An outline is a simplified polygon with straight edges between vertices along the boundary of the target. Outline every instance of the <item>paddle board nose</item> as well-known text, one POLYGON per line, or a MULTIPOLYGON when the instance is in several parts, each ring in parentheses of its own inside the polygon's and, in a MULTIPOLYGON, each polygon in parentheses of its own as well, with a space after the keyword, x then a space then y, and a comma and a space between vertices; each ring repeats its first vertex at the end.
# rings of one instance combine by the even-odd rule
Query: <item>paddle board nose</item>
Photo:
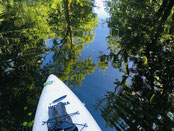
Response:
POLYGON ((71 116, 72 122, 72 123, 76 123, 78 130, 80 130, 83 128, 84 131, 101 131, 100 127, 98 125, 94 119, 86 108, 74 93, 58 78, 55 75, 51 74, 48 78, 45 84, 40 98, 35 116, 35 121, 33 127, 33 131, 48 131, 48 126, 47 124, 43 124, 44 121, 49 121, 49 107, 51 106, 55 106, 54 104, 61 102, 64 103, 68 103, 70 104, 66 104, 66 108, 67 114, 73 114, 77 112, 79 112, 78 115, 75 115, 71 116), (50 106, 50 103, 54 103, 52 104, 50 106))

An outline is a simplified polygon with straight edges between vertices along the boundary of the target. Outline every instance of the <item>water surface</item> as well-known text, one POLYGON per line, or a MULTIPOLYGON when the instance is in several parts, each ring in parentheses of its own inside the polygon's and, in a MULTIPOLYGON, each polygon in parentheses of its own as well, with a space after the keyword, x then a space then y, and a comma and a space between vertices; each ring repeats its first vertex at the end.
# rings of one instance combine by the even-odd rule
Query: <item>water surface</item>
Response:
POLYGON ((171 0, 155 1, 145 0, 139 1, 109 0, 105 1, 97 0, 96 1, 90 0, 37 0, 29 1, 7 0, 8 1, 0 0, 0 7, 0 80, 1 84, 0 89, 0 130, 12 130, 31 129, 38 101, 45 81, 50 74, 54 74, 60 78, 80 99, 85 105, 100 126, 102 130, 106 131, 115 130, 173 130, 174 116, 174 96, 173 92, 174 82, 174 35, 173 6, 174 2, 171 0))

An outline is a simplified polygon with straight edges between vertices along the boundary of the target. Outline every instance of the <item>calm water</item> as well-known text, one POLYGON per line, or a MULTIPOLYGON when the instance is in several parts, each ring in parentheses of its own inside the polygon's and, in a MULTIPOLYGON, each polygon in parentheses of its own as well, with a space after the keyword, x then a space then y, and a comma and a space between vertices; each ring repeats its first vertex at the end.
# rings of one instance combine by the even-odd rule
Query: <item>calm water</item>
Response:
POLYGON ((67 84, 86 106, 103 131, 122 130, 174 130, 174 56, 174 1, 170 0, 156 1, 145 0, 139 1, 109 0, 104 2, 101 0, 92 1, 94 0, 49 0, 51 1, 43 0, 23 1, 15 0, 1 0, 0 4, 0 80, 1 84, 0 89, 0 130, 4 131, 9 130, 31 129, 38 101, 45 81, 49 74, 54 74, 67 84))

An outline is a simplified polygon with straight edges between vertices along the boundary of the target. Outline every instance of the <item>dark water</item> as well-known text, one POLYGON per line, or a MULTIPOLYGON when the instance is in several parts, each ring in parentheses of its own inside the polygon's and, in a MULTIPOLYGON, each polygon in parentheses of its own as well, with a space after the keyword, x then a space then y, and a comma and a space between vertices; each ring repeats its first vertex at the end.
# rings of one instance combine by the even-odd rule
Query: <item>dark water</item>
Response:
POLYGON ((49 74, 54 74, 67 84, 86 106, 103 131, 118 130, 174 130, 174 125, 174 51, 174 0, 166 0, 158 1, 144 0, 140 1, 134 0, 129 1, 121 0, 109 0, 104 3, 99 0, 94 1, 92 0, 35 0, 31 1, 9 0, 1 0, 0 3, 0 102, 0 130, 4 131, 9 130, 31 129, 38 101, 43 85, 49 74))

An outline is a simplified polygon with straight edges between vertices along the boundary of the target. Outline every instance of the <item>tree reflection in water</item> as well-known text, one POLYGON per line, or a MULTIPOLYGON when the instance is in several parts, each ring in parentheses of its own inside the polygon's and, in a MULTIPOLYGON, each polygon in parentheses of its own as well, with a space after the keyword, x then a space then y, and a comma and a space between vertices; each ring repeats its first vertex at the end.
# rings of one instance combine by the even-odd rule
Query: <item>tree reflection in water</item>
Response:
POLYGON ((20 126, 27 127, 32 127, 34 115, 39 97, 42 89, 42 85, 50 73, 53 73, 57 75, 65 82, 72 87, 74 85, 81 85, 81 82, 85 75, 93 72, 95 68, 95 64, 93 64, 90 57, 80 61, 80 51, 84 49, 84 44, 90 43, 94 38, 94 34, 93 30, 97 26, 98 20, 92 12, 93 5, 93 0, 88 1, 84 0, 79 1, 73 0, 52 0, 48 2, 47 0, 21 1, 11 0, 3 1, 5 0, 0 0, 0 73, 0 81, 1 85, 0 98, 0 130, 18 130, 20 126), (53 63, 49 63, 43 67, 42 63, 45 57, 49 52, 53 52, 53 63), (54 45, 50 48, 46 48, 47 40, 48 38, 53 39, 54 45))
POLYGON ((111 61, 114 68, 118 69, 123 73, 122 80, 116 79, 115 84, 116 86, 114 92, 108 92, 103 99, 99 100, 97 104, 96 103, 97 108, 101 110, 102 116, 105 120, 108 126, 114 127, 118 130, 174 130, 174 63, 174 18, 173 7, 174 1, 172 0, 155 1, 145 0, 139 1, 135 0, 129 1, 119 0, 110 0, 106 2, 107 4, 107 10, 111 17, 107 20, 108 26, 110 29, 110 33, 107 37, 110 54, 108 55, 104 54, 100 56, 100 68, 106 68, 108 61, 111 61))

